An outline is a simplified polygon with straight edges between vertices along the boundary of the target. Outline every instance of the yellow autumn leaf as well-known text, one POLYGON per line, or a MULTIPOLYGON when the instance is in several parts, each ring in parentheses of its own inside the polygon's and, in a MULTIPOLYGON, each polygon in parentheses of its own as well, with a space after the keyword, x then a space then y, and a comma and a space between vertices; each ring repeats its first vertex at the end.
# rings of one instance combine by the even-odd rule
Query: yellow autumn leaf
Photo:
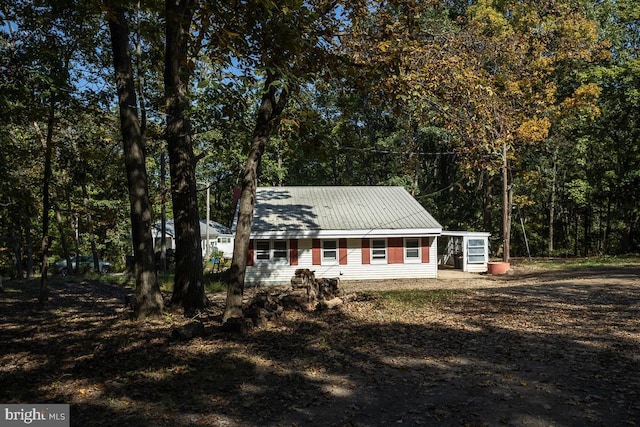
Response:
POLYGON ((387 52, 388 49, 391 43, 390 41, 383 41, 378 44, 378 49, 382 52, 387 52))
POLYGON ((518 128, 516 132, 518 138, 526 142, 533 143, 542 141, 547 138, 551 124, 550 120, 546 117, 541 118, 535 117, 522 123, 518 128))

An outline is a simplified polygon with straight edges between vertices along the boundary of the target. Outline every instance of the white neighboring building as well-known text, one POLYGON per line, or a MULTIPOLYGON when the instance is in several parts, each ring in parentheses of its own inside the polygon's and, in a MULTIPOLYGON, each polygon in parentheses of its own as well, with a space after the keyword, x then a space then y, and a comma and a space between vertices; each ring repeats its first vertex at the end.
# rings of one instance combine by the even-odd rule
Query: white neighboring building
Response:
MULTIPOLYGON (((207 255, 207 252, 211 253, 217 250, 223 252, 223 258, 231 258, 233 255, 233 245, 234 241, 233 236, 229 228, 213 220, 209 220, 209 228, 208 232, 209 238, 209 251, 207 251, 207 227, 206 220, 200 220, 200 229, 202 253, 203 257, 207 255)), ((171 218, 166 221, 166 249, 175 249, 175 233, 174 222, 171 218)), ((152 230, 154 244, 154 248, 159 249, 161 242, 161 222, 159 221, 153 225, 152 230)))
MULTIPOLYGON (((223 253, 222 257, 230 260, 233 256, 234 242, 234 234, 232 233, 230 228, 210 219, 209 223, 211 228, 215 229, 217 233, 215 239, 211 237, 212 250, 217 250, 223 253)), ((201 222, 201 228, 206 225, 206 220, 201 222)), ((203 246, 206 239, 206 235, 203 240, 203 246)))

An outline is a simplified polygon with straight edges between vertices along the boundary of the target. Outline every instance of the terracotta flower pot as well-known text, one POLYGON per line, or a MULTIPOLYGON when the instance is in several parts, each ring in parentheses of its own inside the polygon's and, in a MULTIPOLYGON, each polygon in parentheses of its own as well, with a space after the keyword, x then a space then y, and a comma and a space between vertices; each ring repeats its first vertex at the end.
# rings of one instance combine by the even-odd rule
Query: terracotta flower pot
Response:
POLYGON ((510 268, 510 263, 508 262, 488 262, 488 273, 491 274, 497 275, 498 274, 503 274, 509 270, 510 268))

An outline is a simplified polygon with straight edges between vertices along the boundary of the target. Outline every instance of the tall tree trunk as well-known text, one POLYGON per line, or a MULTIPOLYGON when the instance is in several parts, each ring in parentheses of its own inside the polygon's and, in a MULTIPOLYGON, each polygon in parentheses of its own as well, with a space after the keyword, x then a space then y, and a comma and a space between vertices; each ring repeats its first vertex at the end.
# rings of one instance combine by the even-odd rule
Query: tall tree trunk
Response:
POLYGON ((583 242, 584 246, 584 257, 588 257, 590 252, 591 240, 590 236, 591 228, 591 210, 588 204, 585 208, 584 221, 583 225, 584 227, 584 238, 583 242))
POLYGON ((63 255, 65 258, 68 271, 71 271, 71 257, 64 225, 62 216, 58 207, 54 204, 52 207, 55 213, 56 223, 60 237, 60 240, 63 251, 63 255))
POLYGON ((548 232, 549 230, 548 239, 548 255, 553 257, 554 251, 554 228, 557 192, 557 150, 554 151, 553 159, 550 196, 549 209, 548 232))
POLYGON ((490 232, 493 228, 493 210, 494 198, 493 191, 495 179, 494 176, 486 172, 483 172, 484 180, 483 178, 484 183, 483 190, 484 190, 483 205, 483 223, 484 231, 490 232))
POLYGON ((624 253, 630 253, 637 249, 634 245, 634 238, 635 232, 637 225, 640 221, 640 215, 636 212, 630 207, 623 210, 623 222, 624 226, 622 230, 621 243, 620 250, 624 253))
POLYGON ((110 9, 107 19, 110 29, 121 124, 129 196, 136 281, 136 297, 134 312, 136 318, 140 319, 161 314, 163 310, 163 300, 157 279, 155 264, 151 229, 152 211, 149 197, 144 147, 137 112, 137 103, 129 47, 129 31, 124 11, 117 1, 108 5, 110 9))
POLYGON ((26 267, 26 278, 31 279, 34 273, 33 252, 33 244, 31 224, 31 216, 25 216, 24 223, 25 245, 26 245, 25 250, 27 260, 26 267))
POLYGON ((573 250, 574 254, 574 257, 578 257, 579 253, 579 226, 580 216, 578 212, 579 207, 578 209, 577 207, 576 210, 574 218, 574 246, 573 250))
POLYGON ((90 202, 86 184, 84 180, 81 185, 82 192, 83 198, 83 204, 85 211, 86 216, 87 232, 89 236, 93 264, 93 268, 95 272, 100 272, 99 263, 99 256, 98 256, 94 233, 92 216, 89 210, 89 202, 90 202))
POLYGON ((503 143, 503 164, 502 168, 503 190, 503 218, 502 227, 503 249, 503 262, 509 262, 510 258, 510 204, 509 195, 508 172, 507 147, 506 143, 503 143))
POLYGON ((607 198, 607 211, 605 221, 605 227, 603 239, 604 241, 604 250, 606 254, 609 254, 611 250, 611 244, 609 236, 611 232, 611 228, 612 202, 610 194, 607 198))
POLYGON ((13 250, 15 261, 15 277, 19 279, 24 279, 23 251, 21 235, 21 229, 18 225, 14 227, 16 228, 10 231, 11 239, 13 242, 13 250))
POLYGON ((198 310, 205 309, 206 299, 204 290, 201 241, 196 187, 195 164, 191 135, 190 122, 185 113, 189 106, 188 91, 189 78, 191 71, 188 59, 189 33, 195 7, 195 2, 191 0, 167 0, 165 4, 166 10, 166 40, 165 71, 164 75, 167 125, 166 131, 168 146, 176 245, 175 258, 175 278, 171 304, 184 307, 185 315, 190 315, 198 310))
POLYGON ((252 145, 244 171, 243 176, 242 188, 234 246, 233 260, 230 269, 230 280, 227 290, 226 306, 223 316, 224 324, 231 319, 239 319, 243 317, 242 306, 248 249, 257 188, 260 171, 261 160, 267 146, 271 133, 278 121, 288 99, 288 92, 284 90, 278 95, 277 91, 272 84, 278 76, 268 73, 252 139, 252 145))
MULTIPOLYGON (((68 268, 69 274, 75 274, 79 273, 80 263, 78 262, 80 254, 80 246, 79 242, 80 238, 80 226, 79 215, 75 211, 71 219, 72 223, 71 223, 74 248, 74 254, 76 261, 75 267, 73 267, 73 264, 68 264, 68 268)), ((69 199, 68 204, 69 211, 71 212, 71 204, 69 199)), ((68 261, 71 262, 71 260, 68 261)))
POLYGON ((160 267, 161 271, 166 272, 167 270, 167 259, 166 252, 167 254, 166 233, 166 202, 167 198, 166 179, 166 156, 164 150, 162 151, 160 162, 160 169, 161 207, 161 232, 160 255, 160 267))
POLYGON ((44 171, 42 195, 43 199, 42 226, 41 257, 41 276, 39 294, 39 304, 44 305, 48 300, 48 253, 50 245, 49 226, 50 196, 50 185, 52 178, 52 171, 53 131, 55 119, 55 101, 51 98, 49 109, 49 116, 47 122, 47 137, 43 138, 37 122, 33 122, 37 132, 40 136, 45 153, 44 171))

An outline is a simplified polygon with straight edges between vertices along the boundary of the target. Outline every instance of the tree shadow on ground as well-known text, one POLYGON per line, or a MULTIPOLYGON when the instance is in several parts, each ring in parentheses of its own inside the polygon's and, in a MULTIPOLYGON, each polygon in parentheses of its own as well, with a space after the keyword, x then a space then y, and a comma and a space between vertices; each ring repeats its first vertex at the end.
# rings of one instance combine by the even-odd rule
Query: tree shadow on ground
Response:
MULTIPOLYGON (((640 289, 630 290, 625 286, 607 287, 562 284, 541 289, 522 287, 468 292, 466 297, 443 309, 445 321, 428 321, 424 323, 382 322, 364 324, 342 314, 333 320, 343 327, 323 338, 331 360, 328 364, 333 375, 342 375, 348 385, 345 400, 337 399, 327 406, 329 412, 316 412, 304 423, 333 416, 334 425, 444 424, 457 425, 501 424, 548 425, 613 425, 631 422, 640 415, 640 406, 636 403, 640 393, 639 324, 635 321, 640 313, 640 289)), ((259 348, 271 361, 281 355, 298 355, 309 360, 324 359, 307 343, 300 348, 293 346, 283 351, 269 345, 259 348)), ((287 343, 302 342, 307 333, 301 332, 287 343)), ((272 333, 265 331, 264 343, 279 339, 272 333)), ((299 323, 291 329, 309 327, 299 323)))
POLYGON ((560 269, 554 269, 534 268, 533 270, 527 269, 526 263, 516 267, 516 274, 506 275, 499 277, 498 280, 508 281, 513 280, 518 281, 531 279, 548 281, 590 278, 606 276, 609 279, 640 279, 640 267, 636 264, 623 265, 568 267, 560 269))
POLYGON ((461 292, 438 304, 397 312, 377 296, 358 295, 338 310, 310 313, 287 313, 278 323, 271 323, 240 336, 226 335, 217 329, 220 307, 214 306, 202 319, 209 328, 206 338, 183 342, 171 341, 171 328, 186 321, 169 313, 163 321, 130 322, 126 289, 95 283, 52 285, 52 303, 45 309, 36 309, 37 291, 30 295, 27 282, 7 284, 8 293, 0 294, 0 322, 3 328, 0 349, 0 401, 7 403, 71 403, 73 426, 129 425, 148 426, 226 425, 233 426, 276 425, 515 425, 624 425, 640 418, 640 286, 635 280, 611 285, 606 271, 577 282, 566 280, 461 292))

